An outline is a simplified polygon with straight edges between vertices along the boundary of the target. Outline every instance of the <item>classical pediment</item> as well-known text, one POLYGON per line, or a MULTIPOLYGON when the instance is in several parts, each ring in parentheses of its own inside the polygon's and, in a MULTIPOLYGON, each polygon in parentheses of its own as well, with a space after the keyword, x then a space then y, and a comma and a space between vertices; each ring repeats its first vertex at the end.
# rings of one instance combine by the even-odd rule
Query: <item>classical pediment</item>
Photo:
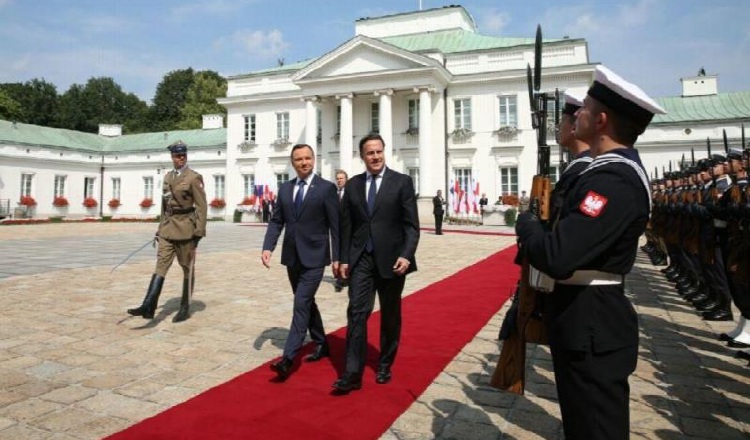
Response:
POLYGON ((360 35, 350 40, 317 60, 295 74, 292 79, 296 82, 305 82, 319 79, 337 77, 349 77, 364 74, 428 68, 444 69, 437 61, 423 55, 407 51, 381 41, 360 35))

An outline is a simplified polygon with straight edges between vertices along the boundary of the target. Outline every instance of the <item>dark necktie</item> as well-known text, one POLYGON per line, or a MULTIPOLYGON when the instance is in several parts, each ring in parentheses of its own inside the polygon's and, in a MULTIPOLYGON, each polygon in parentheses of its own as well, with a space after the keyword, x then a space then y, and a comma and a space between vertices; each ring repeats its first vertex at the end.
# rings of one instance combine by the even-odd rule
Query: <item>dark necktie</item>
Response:
POLYGON ((370 186, 368 191, 367 204, 368 208, 368 212, 371 217, 374 211, 376 194, 377 192, 377 181, 378 175, 371 175, 371 181, 370 186))
POLYGON ((299 180, 297 184, 299 187, 294 199, 295 214, 299 214, 302 205, 304 194, 304 187, 307 183, 303 180, 299 180))

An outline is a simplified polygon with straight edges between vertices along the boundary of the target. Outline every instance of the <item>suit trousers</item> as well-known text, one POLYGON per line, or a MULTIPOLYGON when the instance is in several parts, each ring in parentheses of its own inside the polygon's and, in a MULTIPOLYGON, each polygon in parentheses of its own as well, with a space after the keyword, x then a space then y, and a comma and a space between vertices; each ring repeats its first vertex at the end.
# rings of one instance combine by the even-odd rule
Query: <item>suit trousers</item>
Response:
POLYGON ((191 260, 190 252, 194 249, 194 245, 193 240, 168 240, 158 236, 158 246, 156 267, 154 273, 162 277, 166 277, 167 273, 173 262, 176 255, 179 264, 183 270, 183 275, 184 279, 188 279, 189 275, 191 260))
POLYGON ((444 214, 443 212, 439 213, 434 214, 435 222, 435 233, 438 234, 442 234, 442 226, 444 214))
POLYGON ((624 440, 629 438, 629 387, 628 378, 634 371, 637 363, 638 345, 633 345, 607 352, 599 353, 591 351, 565 350, 551 347, 555 377, 565 436, 566 440, 624 440))
POLYGON ((395 276, 391 278, 383 278, 379 276, 373 255, 364 251, 350 272, 349 301, 347 312, 348 321, 346 343, 346 372, 361 375, 364 370, 367 353, 367 321, 373 310, 376 292, 379 300, 381 317, 379 367, 390 367, 394 362, 400 340, 401 322, 401 296, 405 281, 405 276, 395 276))
POLYGON ((315 302, 314 296, 321 282, 325 267, 315 268, 304 268, 298 261, 292 266, 287 267, 287 272, 294 296, 293 315, 289 333, 285 343, 283 357, 293 361, 305 340, 306 335, 309 329, 312 340, 318 344, 326 344, 324 329, 320 312, 315 302))

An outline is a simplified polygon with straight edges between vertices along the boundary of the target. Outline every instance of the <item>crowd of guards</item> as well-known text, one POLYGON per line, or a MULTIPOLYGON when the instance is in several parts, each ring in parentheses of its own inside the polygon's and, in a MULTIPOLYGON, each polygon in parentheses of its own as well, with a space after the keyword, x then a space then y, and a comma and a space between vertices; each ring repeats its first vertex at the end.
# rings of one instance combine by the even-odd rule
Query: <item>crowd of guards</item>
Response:
POLYGON ((649 256, 654 265, 666 266, 660 270, 674 284, 679 295, 692 305, 706 321, 734 321, 733 302, 740 314, 733 329, 717 336, 730 347, 737 350, 738 357, 750 360, 750 190, 747 173, 750 168, 750 146, 742 150, 725 146, 724 154, 710 154, 710 143, 708 157, 681 167, 679 171, 664 171, 662 178, 651 181, 653 206, 650 226, 646 231, 647 243, 642 248, 649 256))

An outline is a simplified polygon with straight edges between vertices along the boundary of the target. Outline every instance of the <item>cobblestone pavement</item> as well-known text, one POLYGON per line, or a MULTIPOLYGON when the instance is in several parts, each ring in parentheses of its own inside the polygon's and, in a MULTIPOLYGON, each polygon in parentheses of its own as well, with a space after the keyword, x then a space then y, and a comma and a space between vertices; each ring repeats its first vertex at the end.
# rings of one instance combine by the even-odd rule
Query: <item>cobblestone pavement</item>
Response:
MULTIPOLYGON (((153 268, 155 250, 149 245, 112 272, 113 267, 152 238, 156 224, 54 224, 0 227, 0 296, 5 304, 0 311, 0 439, 92 439, 111 434, 256 367, 281 354, 292 303, 284 270, 278 263, 278 252, 271 270, 262 269, 259 258, 264 227, 212 222, 198 253, 196 290, 191 319, 178 325, 170 322, 179 305, 180 277, 169 274, 155 321, 128 317, 124 309, 140 304, 153 268)), ((750 377, 746 363, 715 339, 717 333, 731 329, 733 322, 706 323, 677 296, 658 271, 641 254, 626 286, 641 318, 640 360, 631 382, 631 437, 668 440, 693 438, 744 439, 750 435, 750 377)), ((487 385, 500 351, 496 335, 507 306, 498 312, 381 439, 563 439, 548 348, 529 346, 526 396, 498 392, 487 385)), ((421 269, 407 279, 406 295, 514 243, 514 238, 450 233, 458 227, 447 225, 443 237, 424 231, 417 256, 421 269)), ((328 275, 316 296, 329 332, 345 325, 346 295, 334 292, 333 280, 328 275)), ((505 227, 466 227, 469 231, 511 231, 505 227)))

